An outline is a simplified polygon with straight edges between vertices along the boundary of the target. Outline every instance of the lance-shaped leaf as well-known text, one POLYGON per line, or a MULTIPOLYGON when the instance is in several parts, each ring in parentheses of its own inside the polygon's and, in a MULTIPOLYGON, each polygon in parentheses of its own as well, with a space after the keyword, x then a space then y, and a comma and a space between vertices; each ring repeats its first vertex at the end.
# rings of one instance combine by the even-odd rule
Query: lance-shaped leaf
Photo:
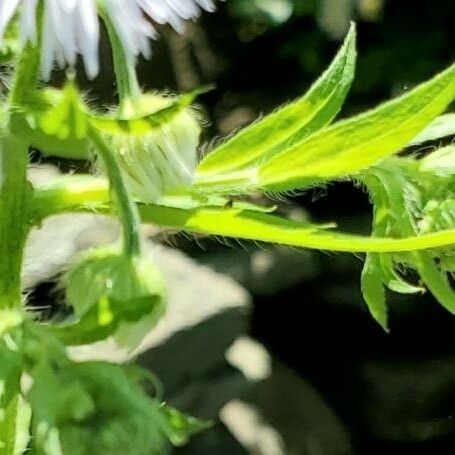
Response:
POLYGON ((455 97, 455 64, 443 72, 406 94, 362 115, 340 122, 301 141, 263 165, 259 171, 258 184, 263 188, 273 190, 291 190, 304 187, 322 180, 328 180, 354 174, 385 157, 397 152, 422 130, 430 121, 442 112, 455 97))
MULTIPOLYGON (((115 135, 143 135, 148 134, 166 125, 192 104, 199 95, 207 92, 212 87, 202 87, 191 92, 184 94, 173 100, 168 100, 165 106, 157 108, 156 103, 156 97, 148 95, 144 95, 137 101, 139 110, 145 112, 144 114, 130 117, 132 118, 118 118, 89 114, 88 117, 92 125, 104 133, 115 135)), ((163 103, 164 98, 160 98, 160 104, 163 103)))
POLYGON ((238 169, 258 160, 263 160, 278 153, 280 149, 304 138, 310 134, 328 124, 340 110, 350 87, 354 73, 356 53, 355 48, 355 26, 352 25, 343 45, 331 65, 315 84, 310 89, 305 96, 286 106, 245 128, 226 142, 207 155, 198 166, 199 179, 203 180, 205 175, 238 169))
POLYGON ((361 289, 363 297, 368 306, 370 313, 379 324, 386 330, 388 325, 387 316, 388 311, 384 286, 382 280, 382 274, 380 261, 380 257, 376 254, 367 254, 361 276, 361 289))
POLYGON ((166 435, 173 445, 179 447, 187 444, 191 437, 196 434, 209 428, 213 425, 210 421, 203 421, 191 416, 182 413, 176 409, 164 404, 161 408, 162 417, 164 417, 166 424, 164 428, 165 429, 166 435))

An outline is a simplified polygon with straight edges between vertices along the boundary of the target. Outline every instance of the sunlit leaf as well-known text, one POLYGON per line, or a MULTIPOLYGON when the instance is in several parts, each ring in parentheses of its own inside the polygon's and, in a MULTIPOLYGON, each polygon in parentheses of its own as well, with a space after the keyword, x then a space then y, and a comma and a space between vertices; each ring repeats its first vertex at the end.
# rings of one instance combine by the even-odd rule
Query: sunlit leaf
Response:
MULTIPOLYGON (((418 227, 414 215, 417 211, 417 207, 420 203, 420 195, 417 187, 407 177, 399 167, 396 159, 370 169, 365 181, 372 195, 376 210, 380 209, 386 219, 375 216, 374 226, 380 228, 380 232, 394 233, 401 237, 410 237, 419 234, 418 227), (376 181, 372 186, 371 176, 375 177, 376 181), (381 200, 377 197, 382 193, 381 200), (384 222, 384 228, 380 224, 384 222)), ((439 303, 449 311, 455 314, 455 292, 452 288, 446 273, 430 251, 413 251, 408 254, 396 258, 397 262, 411 268, 417 272, 421 281, 437 299, 439 303)), ((449 247, 455 245, 453 241, 445 246, 449 247)), ((405 287, 405 292, 412 292, 412 286, 409 290, 405 287)), ((451 232, 448 228, 439 232, 451 232)), ((448 227, 454 227, 450 223, 448 227)), ((383 280, 384 284, 388 283, 383 280)))
POLYGON ((387 156, 396 153, 423 129, 428 123, 445 109, 455 96, 455 64, 446 70, 403 96, 386 103, 369 112, 338 123, 307 138, 274 158, 261 167, 258 179, 261 187, 272 190, 291 190, 304 187, 318 181, 337 178, 354 174, 387 156))
POLYGON ((303 97, 286 106, 245 128, 207 155, 198 166, 198 178, 200 182, 214 173, 229 171, 243 167, 256 161, 268 159, 277 153, 283 148, 301 140, 329 123, 339 111, 344 101, 353 79, 356 53, 355 48, 355 27, 353 24, 342 47, 331 65, 303 97))

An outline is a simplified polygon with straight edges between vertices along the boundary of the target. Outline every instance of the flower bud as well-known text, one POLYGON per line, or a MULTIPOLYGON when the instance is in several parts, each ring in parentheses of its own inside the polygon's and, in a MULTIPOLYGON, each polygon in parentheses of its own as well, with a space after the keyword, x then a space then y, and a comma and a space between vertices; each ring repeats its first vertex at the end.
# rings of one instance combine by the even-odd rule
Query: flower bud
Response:
MULTIPOLYGON (((125 178, 126 183, 136 198, 143 202, 154 202, 166 193, 173 192, 189 187, 192 183, 194 173, 197 163, 197 151, 201 129, 196 113, 188 108, 179 113, 163 126, 152 130, 147 134, 138 136, 116 135, 109 137, 109 141, 117 157, 125 178)), ((134 115, 141 116, 168 106, 169 100, 163 96, 147 94, 143 96, 136 106, 134 115)))

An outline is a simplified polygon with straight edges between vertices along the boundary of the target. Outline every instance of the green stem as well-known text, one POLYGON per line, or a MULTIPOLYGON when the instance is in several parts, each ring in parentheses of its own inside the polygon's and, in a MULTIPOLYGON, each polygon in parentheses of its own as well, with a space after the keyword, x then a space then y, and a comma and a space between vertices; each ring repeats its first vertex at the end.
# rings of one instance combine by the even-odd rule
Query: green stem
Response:
POLYGON ((19 108, 26 101, 28 92, 36 86, 39 73, 39 51, 37 46, 26 45, 19 58, 15 72, 12 87, 9 96, 9 105, 13 106, 8 123, 4 131, 0 131, 0 250, 1 254, 0 265, 0 307, 20 308, 22 304, 21 299, 21 277, 22 257, 28 232, 30 227, 28 210, 31 197, 31 191, 26 175, 28 160, 28 144, 18 135, 12 135, 17 116, 22 115, 19 108))
POLYGON ((40 59, 39 54, 39 48, 30 44, 27 44, 19 57, 14 75, 13 82, 9 97, 9 104, 13 106, 21 105, 26 98, 30 90, 36 87, 39 75, 39 63, 40 59))
POLYGON ((29 229, 29 216, 28 211, 31 193, 30 187, 26 179, 26 170, 28 159, 28 148, 26 143, 18 137, 8 136, 0 140, 0 250, 1 254, 0 265, 0 308, 21 308, 21 281, 20 281, 23 251, 29 229))
POLYGON ((112 23, 108 14, 100 7, 100 14, 106 27, 111 44, 114 68, 119 98, 120 109, 123 110, 128 109, 130 104, 132 104, 141 94, 134 65, 134 63, 128 58, 123 45, 112 23))
POLYGON ((31 416, 30 408, 24 400, 19 395, 13 399, 5 410, 5 416, 0 426, 0 440, 2 444, 0 447, 0 455, 16 455, 25 453, 29 439, 29 428, 31 416))
MULTIPOLYGON (((138 206, 143 223, 152 223, 162 227, 209 235, 219 235, 241 239, 288 245, 296 247, 318 249, 327 251, 389 253, 424 250, 435 248, 446 248, 455 245, 455 228, 422 235, 411 235, 405 238, 368 237, 318 229, 314 226, 285 219, 278 216, 233 208, 217 207, 213 206, 193 209, 182 209, 150 204, 138 206)), ((89 213, 112 214, 112 209, 109 204, 108 186, 105 180, 98 178, 86 178, 70 183, 67 179, 35 189, 33 206, 35 223, 39 223, 43 217, 70 212, 84 212, 89 213)))
POLYGON ((123 245, 124 253, 131 256, 140 254, 140 219, 137 208, 128 191, 124 182, 120 169, 114 156, 108 146, 98 132, 92 128, 89 133, 90 138, 97 150, 103 160, 113 194, 114 194, 119 216, 123 229, 123 245))

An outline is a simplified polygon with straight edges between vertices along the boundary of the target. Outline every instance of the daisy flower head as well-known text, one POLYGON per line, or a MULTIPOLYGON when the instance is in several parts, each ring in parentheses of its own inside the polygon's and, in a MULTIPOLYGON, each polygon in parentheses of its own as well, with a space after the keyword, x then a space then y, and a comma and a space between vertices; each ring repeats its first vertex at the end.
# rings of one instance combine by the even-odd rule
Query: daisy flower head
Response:
POLYGON ((7 27, 17 14, 19 20, 19 28, 22 45, 28 42, 36 43, 38 35, 37 24, 37 8, 41 2, 44 8, 41 28, 42 40, 41 71, 44 78, 48 80, 55 61, 60 67, 75 65, 78 54, 82 56, 88 77, 93 78, 98 74, 99 68, 98 46, 99 42, 99 26, 98 15, 102 14, 111 24, 119 38, 128 59, 132 61, 140 54, 150 57, 150 39, 156 38, 157 34, 152 22, 171 25, 180 34, 184 28, 184 21, 198 17, 201 10, 214 11, 214 4, 212 0, 0 0, 0 46, 7 27))

